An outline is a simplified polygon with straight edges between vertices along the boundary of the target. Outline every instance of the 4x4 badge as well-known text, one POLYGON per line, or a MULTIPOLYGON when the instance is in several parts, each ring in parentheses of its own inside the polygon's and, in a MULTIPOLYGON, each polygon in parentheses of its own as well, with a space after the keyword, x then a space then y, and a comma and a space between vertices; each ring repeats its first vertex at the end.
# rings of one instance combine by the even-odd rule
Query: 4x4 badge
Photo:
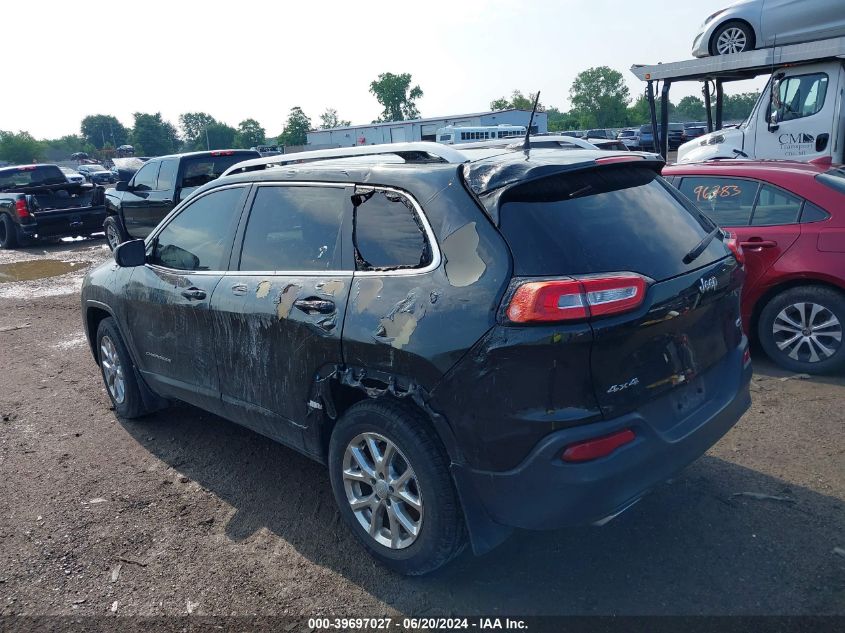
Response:
POLYGON ((709 291, 715 291, 718 286, 718 279, 714 276, 706 278, 701 278, 699 282, 699 288, 701 293, 703 294, 709 291))

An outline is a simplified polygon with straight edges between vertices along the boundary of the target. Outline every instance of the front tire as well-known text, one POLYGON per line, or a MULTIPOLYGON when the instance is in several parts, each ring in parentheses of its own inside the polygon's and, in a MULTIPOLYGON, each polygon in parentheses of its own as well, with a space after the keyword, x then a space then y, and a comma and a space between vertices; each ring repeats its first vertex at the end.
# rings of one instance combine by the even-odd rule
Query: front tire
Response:
POLYGON ((769 357, 784 368, 800 373, 817 374, 832 372, 845 367, 845 296, 842 292, 819 286, 803 286, 789 289, 774 297, 761 312, 758 327, 760 342, 769 357))
POLYGON ((748 24, 738 21, 728 21, 717 29, 712 36, 709 48, 711 56, 716 56, 739 53, 749 51, 755 49, 755 36, 753 30, 748 24))
POLYGON ((449 471, 449 460, 437 436, 424 416, 412 406, 387 400, 361 402, 350 408, 336 425, 331 436, 328 462, 332 489, 344 521, 372 556, 388 568, 405 575, 422 575, 440 568, 461 552, 466 541, 464 520, 449 471))
POLYGON ((116 413, 122 418, 136 418, 150 413, 143 402, 140 389, 132 361, 113 318, 107 317, 100 322, 97 332, 96 338, 98 357, 101 373, 105 387, 116 413))
POLYGON ((115 216, 110 216, 106 218, 103 226, 107 243, 111 251, 113 251, 122 243, 130 239, 126 235, 120 222, 115 216))

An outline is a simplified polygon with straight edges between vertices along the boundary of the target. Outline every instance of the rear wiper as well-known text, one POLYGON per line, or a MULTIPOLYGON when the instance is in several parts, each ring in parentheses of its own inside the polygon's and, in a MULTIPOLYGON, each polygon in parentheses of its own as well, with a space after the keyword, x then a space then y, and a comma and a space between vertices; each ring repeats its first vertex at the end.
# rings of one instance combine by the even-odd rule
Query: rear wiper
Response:
POLYGON ((702 254, 710 243, 716 236, 721 234, 721 228, 718 226, 709 233, 694 247, 686 254, 682 260, 684 264, 690 264, 702 254))

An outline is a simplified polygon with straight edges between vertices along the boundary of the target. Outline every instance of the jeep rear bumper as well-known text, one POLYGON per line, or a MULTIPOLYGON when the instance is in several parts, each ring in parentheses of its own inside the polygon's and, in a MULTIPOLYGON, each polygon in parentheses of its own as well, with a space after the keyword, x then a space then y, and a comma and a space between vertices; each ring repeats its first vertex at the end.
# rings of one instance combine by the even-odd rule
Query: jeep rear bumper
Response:
POLYGON ((546 436, 519 466, 507 472, 478 471, 455 463, 453 469, 473 537, 473 523, 479 524, 474 512, 483 510, 487 519, 500 526, 534 529, 550 529, 597 523, 626 509, 656 485, 670 478, 704 453, 732 428, 750 406, 751 364, 742 364, 747 342, 743 338, 743 344, 701 377, 707 390, 707 400, 683 419, 666 424, 678 394, 673 390, 638 411, 614 419, 562 430, 546 436), (630 428, 635 434, 635 439, 605 457, 582 463, 568 463, 561 459, 564 449, 573 443, 612 434, 630 428))

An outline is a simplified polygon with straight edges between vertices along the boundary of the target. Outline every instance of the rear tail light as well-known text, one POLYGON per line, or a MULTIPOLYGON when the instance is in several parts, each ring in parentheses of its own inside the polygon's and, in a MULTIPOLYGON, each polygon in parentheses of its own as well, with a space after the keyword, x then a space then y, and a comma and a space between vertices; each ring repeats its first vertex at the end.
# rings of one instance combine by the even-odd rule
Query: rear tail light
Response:
POLYGON ((645 277, 632 273, 617 274, 564 279, 522 282, 514 291, 506 309, 507 318, 514 323, 536 323, 578 320, 627 312, 640 306, 644 300, 647 283, 645 277))
POLYGON ((227 156, 234 155, 234 151, 232 150, 226 150, 222 151, 212 151, 211 154, 213 156, 227 156))
POLYGON ((572 444, 566 447, 562 454, 561 458, 563 461, 576 463, 594 460, 606 456, 610 454, 620 447, 633 441, 636 437, 634 432, 629 429, 628 429, 606 436, 583 441, 572 444))
POLYGON ((30 215, 25 198, 21 198, 16 201, 16 211, 20 219, 21 218, 26 218, 30 215))
POLYGON ((739 264, 744 267, 745 261, 744 252, 741 245, 737 239, 735 234, 730 233, 726 233, 726 236, 723 241, 732 253, 739 264))

